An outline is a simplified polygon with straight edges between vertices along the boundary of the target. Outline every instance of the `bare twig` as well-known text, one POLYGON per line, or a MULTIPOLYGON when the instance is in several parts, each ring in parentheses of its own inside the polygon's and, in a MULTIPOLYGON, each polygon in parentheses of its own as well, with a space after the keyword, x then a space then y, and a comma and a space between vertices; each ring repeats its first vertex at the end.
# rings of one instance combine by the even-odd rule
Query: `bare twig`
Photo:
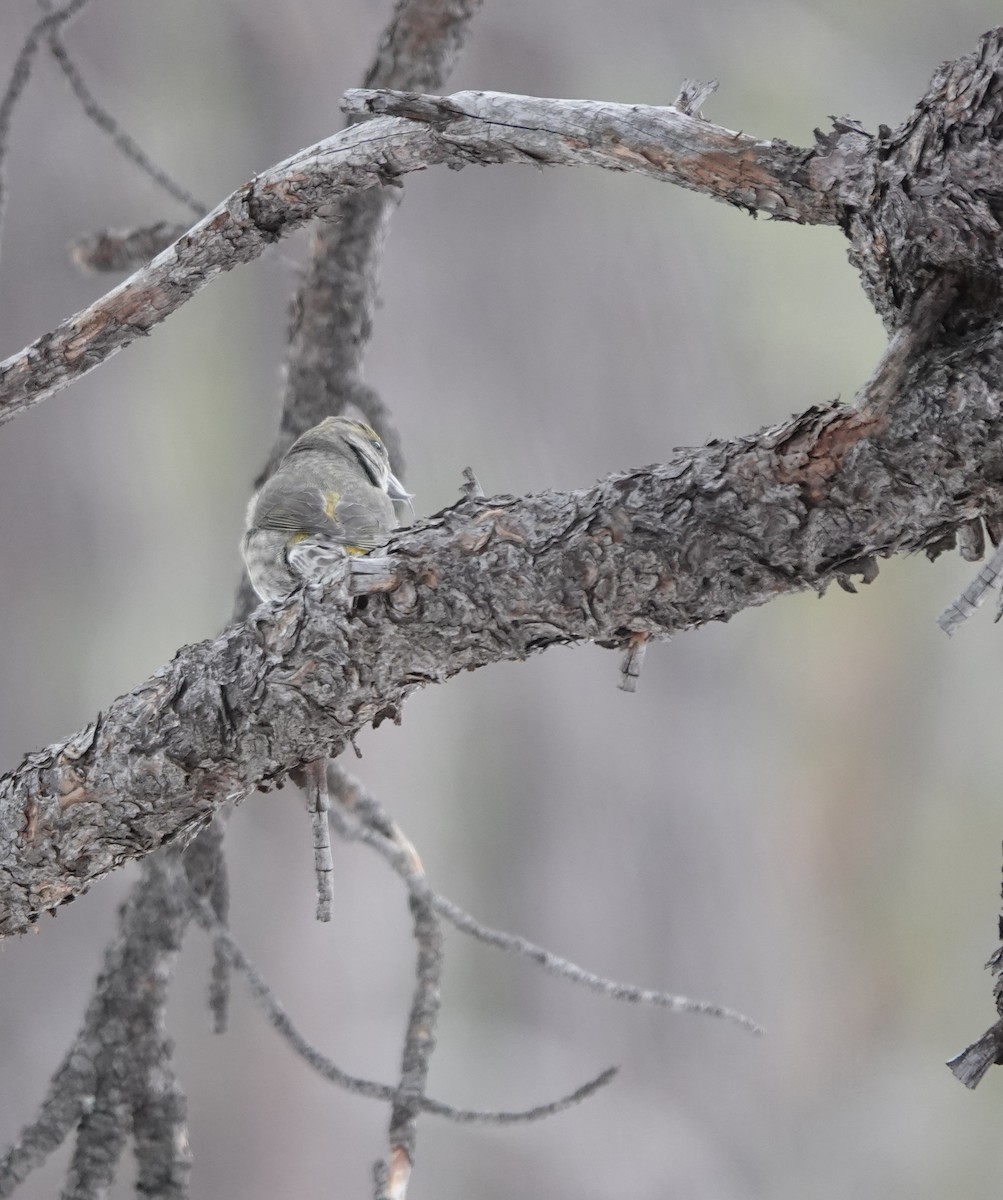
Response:
POLYGON ((84 7, 88 0, 70 0, 65 6, 46 14, 35 23, 27 34, 16 59, 6 90, 0 101, 0 239, 2 234, 6 203, 5 165, 8 154, 11 123, 14 110, 29 79, 36 55, 43 38, 58 32, 59 28, 73 17, 84 7))
POLYGON ((81 1029, 52 1082, 38 1118, 30 1124, 0 1162, 0 1197, 5 1197, 76 1128, 76 1142, 64 1197, 103 1195, 114 1174, 130 1128, 134 1134, 140 1180, 149 1187, 146 1193, 168 1200, 186 1200, 191 1163, 185 1131, 185 1102, 171 1068, 171 1044, 163 1028, 170 969, 188 921, 188 905, 180 902, 174 886, 176 850, 146 860, 142 879, 121 910, 118 933, 106 952, 104 964, 81 1029))
POLYGON ((305 773, 307 786, 308 806, 310 812, 313 835, 314 865, 317 895, 316 920, 329 923, 332 915, 333 881, 333 863, 328 816, 329 802, 326 757, 309 763, 305 773))
POLYGON ((463 469, 463 473, 464 482, 460 487, 460 491, 469 499, 478 499, 484 497, 484 492, 472 468, 468 466, 463 469))
POLYGON ((361 841, 379 853, 405 882, 414 897, 426 904, 460 931, 488 945, 526 957, 553 975, 583 986, 610 999, 666 1008, 674 1012, 691 1012, 729 1020, 757 1034, 763 1034, 763 1028, 744 1014, 722 1006, 669 993, 636 987, 596 975, 520 936, 485 926, 461 908, 432 889, 422 871, 415 869, 411 856, 392 833, 398 827, 359 781, 335 764, 339 775, 332 778, 330 819, 339 835, 345 839, 361 841))
POLYGON ((634 693, 642 670, 650 636, 644 633, 635 633, 630 636, 621 663, 621 679, 619 685, 620 689, 629 693, 634 693))
POLYGON ((672 105, 686 115, 703 119, 700 110, 705 101, 718 90, 719 84, 717 80, 711 80, 705 83, 692 79, 684 79, 677 97, 672 105))
MULTIPOLYGON (((443 958, 443 942, 440 924, 428 899, 412 892, 410 896, 414 938, 418 949, 413 997, 405 1036, 400 1079, 390 1118, 388 1159, 375 1165, 376 1200, 404 1200, 414 1162, 416 1141, 416 1122, 424 1096, 431 1057, 436 1044, 436 1030, 440 1005, 440 986, 443 958)), ((379 824, 408 862, 410 870, 420 877, 425 875, 416 851, 394 822, 380 815, 379 824)), ((377 807, 374 802, 362 799, 359 789, 352 789, 350 777, 332 763, 339 786, 339 803, 344 804, 343 795, 348 794, 351 802, 373 813, 377 807)))
MULTIPOLYGON (((205 932, 225 945, 231 962, 245 980, 254 999, 278 1033, 284 1038, 299 1057, 324 1078, 349 1092, 368 1098, 393 1103, 399 1088, 349 1074, 339 1068, 301 1034, 260 974, 244 954, 228 929, 221 924, 208 907, 182 881, 179 889, 196 921, 205 932)), ((609 1068, 575 1091, 554 1102, 519 1111, 460 1109, 424 1096, 419 1103, 420 1110, 460 1123, 511 1124, 531 1122, 556 1113, 584 1099, 609 1082, 616 1073, 615 1068, 609 1068)))
MULTIPOLYGON (((122 155, 148 176, 155 184, 174 199, 188 208, 197 218, 205 213, 208 207, 170 177, 168 173, 155 165, 136 140, 123 130, 117 120, 97 101, 69 53, 57 27, 49 27, 47 34, 48 46, 88 119, 109 136, 122 155)), ((51 0, 38 0, 39 5, 46 14, 52 11, 51 0)))
MULTIPOLYGON (((756 140, 687 116, 674 109, 469 92, 446 98, 350 91, 349 106, 362 112, 380 106, 400 107, 431 120, 443 112, 449 119, 435 125, 385 118, 348 129, 279 163, 233 193, 170 247, 97 302, 0 364, 0 421, 7 420, 72 382, 153 328, 224 271, 257 258, 269 246, 315 217, 326 215, 339 197, 397 183, 407 174, 443 164, 455 167, 506 162, 597 166, 618 172, 631 171, 698 190, 741 207, 829 225, 837 220, 837 200, 801 181, 810 151, 756 140), (583 126, 595 131, 586 145, 581 136, 583 126)), ((345 399, 369 414, 377 428, 386 422, 385 408, 373 409, 374 397, 353 387, 345 399)), ((368 321, 356 314, 361 341, 368 337, 368 321)), ((366 245, 383 236, 378 228, 365 236, 366 245)), ((295 420, 311 422, 306 405, 295 420)))
POLYGON ((430 1063, 436 1040, 436 1029, 440 1004, 440 985, 443 953, 441 929, 433 908, 428 902, 412 894, 410 901, 415 941, 418 949, 415 986, 405 1038, 400 1079, 392 1107, 389 1130, 390 1152, 384 1169, 377 1167, 377 1200, 404 1200, 415 1156, 417 1118, 422 1108, 430 1063))
POLYGON ((959 626, 971 616, 1003 574, 1003 542, 996 549, 992 556, 981 568, 978 573, 955 599, 937 618, 937 624, 948 636, 952 635, 959 626))

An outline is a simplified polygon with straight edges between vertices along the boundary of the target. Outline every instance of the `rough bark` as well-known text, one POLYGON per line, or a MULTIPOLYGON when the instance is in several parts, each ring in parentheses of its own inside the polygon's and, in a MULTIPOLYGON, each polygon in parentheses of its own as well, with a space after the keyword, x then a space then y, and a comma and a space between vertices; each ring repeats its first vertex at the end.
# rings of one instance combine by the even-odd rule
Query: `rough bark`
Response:
POLYGON ((489 663, 522 658, 553 645, 591 641, 619 645, 635 632, 659 638, 766 602, 779 595, 871 573, 874 556, 943 547, 958 525, 1003 506, 1003 427, 996 378, 980 374, 981 356, 961 378, 955 350, 938 348, 908 375, 891 420, 837 405, 814 410, 754 437, 709 445, 660 466, 612 477, 588 491, 466 501, 396 538, 389 548, 397 561, 397 588, 353 610, 319 594, 303 593, 281 607, 266 606, 216 639, 191 646, 74 738, 30 756, 0 784, 0 933, 16 933, 111 869, 205 823, 220 804, 281 781, 293 768, 340 751, 362 726, 396 715, 413 689, 489 663))
MULTIPOLYGON (((434 126, 388 117, 354 126, 296 154, 242 186, 156 258, 88 308, 0 364, 0 424, 83 375, 157 325, 220 274, 259 256, 268 246, 315 218, 334 217, 338 201, 349 194, 396 184, 409 173, 442 164, 457 168, 473 163, 598 166, 617 171, 637 172, 686 186, 751 210, 817 223, 836 223, 836 210, 828 174, 819 189, 806 176, 816 152, 734 133, 673 109, 582 101, 558 101, 469 91, 438 102, 448 116, 434 126)), ((409 97, 424 112, 435 97, 409 97)))
POLYGON ((1002 512, 1000 247, 1003 32, 993 31, 973 54, 943 68, 907 123, 873 136, 844 120, 810 152, 739 137, 675 110, 627 110, 470 93, 450 98, 366 93, 351 104, 409 113, 354 128, 268 171, 96 307, 4 365, 6 416, 24 408, 145 331, 217 271, 246 260, 287 229, 325 210, 333 195, 386 183, 432 163, 523 161, 597 164, 651 174, 787 218, 836 221, 845 229, 869 294, 896 339, 857 408, 821 407, 753 437, 709 445, 661 466, 610 478, 592 491, 525 498, 470 499, 395 541, 399 585, 354 611, 310 593, 181 653, 72 740, 30 756, 0 784, 0 932, 17 932, 115 866, 203 825, 221 803, 280 780, 293 768, 340 749, 363 724, 395 715, 412 689, 494 661, 524 657, 553 644, 591 640, 618 645, 637 633, 659 638, 790 592, 873 574, 874 556, 944 548, 965 523, 1002 512))
POLYGON ((440 164, 523 162, 550 165, 588 165, 639 173, 685 186, 755 212, 807 223, 838 223, 846 231, 872 301, 891 328, 907 318, 911 302, 940 271, 961 275, 969 291, 960 306, 959 333, 993 327, 999 298, 997 213, 1003 204, 1003 172, 998 153, 1000 32, 985 35, 978 51, 942 68, 912 116, 898 130, 867 134, 854 121, 842 120, 810 150, 736 133, 675 109, 465 92, 448 98, 361 91, 347 93, 349 110, 400 112, 413 119, 386 118, 350 128, 289 158, 244 185, 148 265, 91 306, 0 365, 0 421, 6 420, 82 375, 156 325, 219 274, 260 255, 272 243, 314 217, 332 216, 334 203, 346 194, 397 183, 407 173, 440 164))
MULTIPOLYGON (((84 1025, 52 1086, 39 1118, 26 1128, 18 1144, 0 1164, 0 1191, 4 1195, 59 1144, 78 1121, 77 1150, 69 1186, 87 1185, 76 1161, 98 1156, 107 1179, 114 1177, 130 1117, 138 1167, 137 1188, 145 1194, 182 1197, 188 1194, 188 1157, 183 1094, 174 1079, 171 1042, 161 1036, 171 962, 194 910, 177 897, 176 874, 165 869, 171 854, 147 858, 141 877, 121 911, 119 928, 108 951, 106 971, 98 978, 84 1025), (81 1095, 97 1110, 114 1109, 120 1116, 104 1138, 82 1114, 81 1095), (107 1070, 90 1069, 95 1040, 104 1048, 107 1070), (137 986, 135 964, 143 975, 159 979, 159 987, 137 986), (82 1061, 88 1073, 84 1079, 77 1065, 82 1061), (129 1104, 122 1109, 123 1083, 129 1104)), ((309 355, 312 336, 346 372, 358 370, 367 337, 382 242, 369 231, 385 229, 386 221, 358 224, 342 211, 340 231, 322 243, 314 265, 324 257, 328 268, 313 295, 301 294, 299 308, 304 326, 294 348, 309 355), (310 307, 319 305, 344 318, 351 311, 358 319, 335 330, 319 321, 308 331, 310 307)), ((367 84, 440 87, 461 46, 470 18, 481 0, 399 0, 366 79, 367 84)), ((226 922, 228 903, 226 875, 222 855, 222 823, 217 818, 189 846, 184 860, 192 887, 210 900, 215 919, 226 922)), ((221 936, 216 936, 210 1000, 216 1031, 226 1028, 230 955, 221 936)), ((310 393, 294 383, 287 390, 283 411, 283 429, 309 410, 310 393)), ((357 213, 382 206, 377 189, 349 198, 357 213)), ((238 615, 248 615, 247 588, 238 595, 238 615)), ((184 231, 178 228, 148 253, 155 254, 184 231)), ((272 460, 286 447, 281 431, 272 460)), ((74 89, 88 107, 79 77, 74 89)), ((121 147, 136 161, 135 147, 121 147)), ((78 258, 87 257, 87 248, 78 247, 78 258)), ((63 69, 73 66, 62 52, 63 69)), ((292 352, 289 367, 293 374, 296 355, 292 352)), ((98 255, 106 269, 108 255, 98 255)), ((136 237, 127 248, 134 253, 136 237)))

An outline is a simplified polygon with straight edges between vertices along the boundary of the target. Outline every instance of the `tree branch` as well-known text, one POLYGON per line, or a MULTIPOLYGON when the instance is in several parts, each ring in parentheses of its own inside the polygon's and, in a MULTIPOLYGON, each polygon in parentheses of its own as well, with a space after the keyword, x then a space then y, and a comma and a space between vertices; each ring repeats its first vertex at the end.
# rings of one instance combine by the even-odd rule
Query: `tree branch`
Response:
POLYGON ((258 257, 268 246, 312 218, 330 216, 340 196, 397 183, 406 174, 432 166, 528 162, 540 165, 585 165, 636 172, 697 190, 745 209, 799 221, 843 225, 872 301, 889 326, 896 327, 908 316, 908 304, 932 275, 948 270, 966 281, 963 328, 970 333, 980 313, 983 327, 995 321, 999 304, 999 232, 994 197, 1003 193, 1003 173, 996 139, 1003 99, 991 83, 1003 59, 1003 29, 985 35, 977 51, 941 68, 912 116, 897 130, 874 139, 852 121, 842 120, 810 150, 737 134, 672 108, 539 99, 480 92, 459 93, 449 98, 362 91, 346 93, 348 107, 405 111, 414 119, 385 118, 349 129, 296 154, 241 187, 154 260, 88 308, 0 364, 0 424, 83 375, 151 329, 222 272, 258 257))
POLYGON ((541 165, 596 166, 619 171, 634 171, 705 194, 743 209, 806 224, 836 224, 839 216, 835 195, 812 184, 810 168, 815 152, 776 140, 764 141, 717 125, 676 108, 582 100, 547 99, 490 92, 463 92, 446 97, 379 89, 352 89, 345 93, 342 107, 348 113, 400 117, 428 125, 451 143, 466 148, 478 162, 512 161, 513 150, 541 165))
POLYGON ((143 876, 120 911, 117 933, 106 952, 104 964, 82 1026, 53 1080, 38 1117, 23 1130, 18 1140, 0 1160, 0 1197, 10 1196, 29 1172, 40 1165, 76 1127, 76 1144, 64 1196, 102 1195, 114 1176, 127 1134, 131 1131, 135 1140, 141 1194, 179 1200, 187 1196, 191 1162, 185 1129, 185 1101, 171 1068, 171 1044, 164 1027, 168 980, 188 922, 188 908, 173 885, 175 867, 161 855, 144 862, 143 876))
MULTIPOLYGON (((275 1030, 308 1066, 326 1080, 356 1095, 393 1103, 399 1092, 398 1088, 347 1073, 308 1041, 293 1022, 258 971, 245 955, 229 931, 200 899, 181 881, 177 888, 189 902, 192 917, 204 931, 224 945, 233 964, 244 978, 252 997, 275 1030)), ((425 1095, 417 1098, 416 1105, 422 1111, 454 1122, 468 1124, 507 1125, 533 1122, 555 1114, 582 1101, 610 1082, 617 1072, 615 1068, 608 1068, 571 1093, 544 1104, 521 1110, 490 1110, 458 1108, 425 1095)))
POLYGON ((662 466, 616 475, 587 491, 463 501, 420 526, 400 532, 388 548, 396 563, 396 589, 347 611, 309 590, 280 606, 264 607, 214 640, 185 648, 147 682, 118 700, 77 736, 31 755, 0 783, 0 934, 16 933, 111 869, 205 823, 221 804, 282 780, 290 770, 341 750, 355 731, 394 715, 413 689, 489 663, 526 657, 551 645, 591 641, 618 646, 639 631, 658 638, 806 588, 821 591, 833 580, 871 572, 875 556, 945 546, 945 536, 981 512, 1003 510, 998 451, 1003 425, 996 386, 959 367, 959 353, 933 347, 897 404, 894 424, 837 406, 814 410, 752 438, 711 444, 662 466))
MULTIPOLYGON (((0 424, 71 383, 155 327, 221 273, 258 257, 267 247, 313 218, 331 216, 333 202, 347 194, 394 184, 409 173, 442 164, 457 168, 471 164, 521 163, 586 166, 639 173, 704 192, 742 208, 800 220, 835 223, 838 211, 832 192, 815 189, 806 176, 814 152, 736 134, 670 108, 539 99, 469 91, 444 100, 421 96, 404 98, 424 111, 435 101, 444 118, 435 127, 390 117, 357 125, 297 153, 245 184, 148 264, 88 308, 0 364, 0 424)), ((346 93, 350 97, 379 96, 389 102, 389 93, 346 93)))

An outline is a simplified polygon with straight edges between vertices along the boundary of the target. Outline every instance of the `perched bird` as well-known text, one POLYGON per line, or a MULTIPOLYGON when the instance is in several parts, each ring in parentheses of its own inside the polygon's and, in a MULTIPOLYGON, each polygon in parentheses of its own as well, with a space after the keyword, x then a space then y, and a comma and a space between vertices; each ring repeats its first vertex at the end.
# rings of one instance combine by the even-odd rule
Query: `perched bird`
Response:
POLYGON ((383 545, 398 522, 393 502, 412 499, 391 471, 387 450, 377 433, 368 424, 345 417, 329 417, 294 441, 275 471, 249 503, 242 552, 251 585, 263 600, 281 600, 305 582, 336 575, 345 565, 347 555, 363 555, 383 545))

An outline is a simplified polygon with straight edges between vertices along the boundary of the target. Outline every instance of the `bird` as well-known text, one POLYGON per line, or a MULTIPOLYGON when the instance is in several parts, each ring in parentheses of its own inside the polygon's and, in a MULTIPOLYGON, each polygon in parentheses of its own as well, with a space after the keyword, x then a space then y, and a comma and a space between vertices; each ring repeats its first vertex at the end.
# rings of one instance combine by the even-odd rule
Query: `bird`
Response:
POLYGON ((329 417, 304 433, 290 447, 271 476, 249 502, 241 548, 249 580, 258 596, 265 601, 281 601, 303 584, 340 577, 348 561, 383 546, 398 524, 394 501, 411 503, 412 497, 392 472, 385 444, 374 429, 362 421, 343 416, 329 417))

